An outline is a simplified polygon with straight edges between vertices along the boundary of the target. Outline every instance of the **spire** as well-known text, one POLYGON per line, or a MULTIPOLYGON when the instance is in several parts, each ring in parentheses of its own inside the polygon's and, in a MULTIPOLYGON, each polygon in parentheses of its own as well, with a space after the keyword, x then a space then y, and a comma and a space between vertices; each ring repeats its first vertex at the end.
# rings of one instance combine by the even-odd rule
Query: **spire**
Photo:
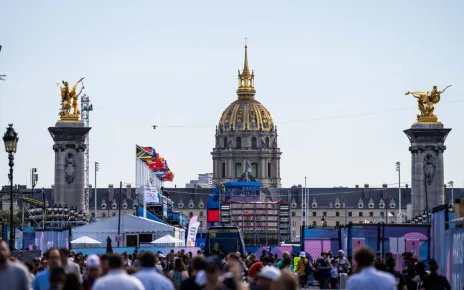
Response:
POLYGON ((245 50, 244 65, 243 72, 249 72, 248 59, 247 48, 248 50, 247 45, 245 45, 245 50))
POLYGON ((254 94, 255 96, 256 91, 254 88, 254 72, 253 70, 250 74, 250 71, 248 63, 248 48, 246 43, 245 45, 245 49, 244 66, 242 71, 241 73, 239 69, 238 76, 238 87, 237 91, 238 99, 254 99, 254 94))

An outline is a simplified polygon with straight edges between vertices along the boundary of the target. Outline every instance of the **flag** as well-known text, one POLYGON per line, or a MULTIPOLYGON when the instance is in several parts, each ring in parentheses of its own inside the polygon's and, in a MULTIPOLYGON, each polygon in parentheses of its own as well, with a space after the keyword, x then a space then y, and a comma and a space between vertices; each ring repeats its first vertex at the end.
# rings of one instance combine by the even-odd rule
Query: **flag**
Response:
POLYGON ((144 199, 146 203, 158 203, 160 202, 159 197, 159 195, 156 188, 152 188, 152 190, 144 190, 144 199))

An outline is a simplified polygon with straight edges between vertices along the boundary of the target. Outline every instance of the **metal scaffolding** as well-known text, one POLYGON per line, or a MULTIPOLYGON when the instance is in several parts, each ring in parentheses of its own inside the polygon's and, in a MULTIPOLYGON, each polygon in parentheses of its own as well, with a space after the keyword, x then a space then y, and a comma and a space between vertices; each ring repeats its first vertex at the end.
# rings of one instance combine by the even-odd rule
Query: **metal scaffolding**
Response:
POLYGON ((278 201, 274 202, 266 201, 242 202, 238 201, 226 201, 221 206, 221 220, 223 225, 228 226, 237 226, 241 231, 246 245, 273 245, 291 240, 290 212, 290 208, 289 204, 282 201, 278 201))

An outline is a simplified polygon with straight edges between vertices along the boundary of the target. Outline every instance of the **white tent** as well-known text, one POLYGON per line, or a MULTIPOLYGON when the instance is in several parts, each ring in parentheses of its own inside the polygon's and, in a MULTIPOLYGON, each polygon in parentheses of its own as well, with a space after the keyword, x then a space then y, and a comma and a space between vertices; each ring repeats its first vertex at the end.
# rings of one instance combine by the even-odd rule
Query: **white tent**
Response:
POLYGON ((93 239, 86 236, 83 236, 81 237, 70 242, 70 243, 75 244, 100 244, 102 243, 98 241, 93 239))
MULTIPOLYGON (((185 234, 185 230, 180 228, 174 227, 170 225, 144 218, 125 214, 121 214, 120 227, 120 235, 122 238, 120 245, 124 247, 127 246, 126 241, 129 236, 132 241, 136 240, 141 242, 141 235, 151 235, 147 243, 155 239, 168 235, 172 236, 179 239, 184 239, 185 234)), ((78 238, 83 236, 87 236, 100 242, 106 247, 106 238, 109 236, 112 240, 112 245, 117 247, 118 223, 118 215, 79 227, 72 228, 72 238, 78 238)))
POLYGON ((170 235, 166 235, 162 237, 155 240, 150 243, 155 244, 173 244, 176 246, 185 246, 185 242, 184 241, 177 238, 173 237, 170 235))

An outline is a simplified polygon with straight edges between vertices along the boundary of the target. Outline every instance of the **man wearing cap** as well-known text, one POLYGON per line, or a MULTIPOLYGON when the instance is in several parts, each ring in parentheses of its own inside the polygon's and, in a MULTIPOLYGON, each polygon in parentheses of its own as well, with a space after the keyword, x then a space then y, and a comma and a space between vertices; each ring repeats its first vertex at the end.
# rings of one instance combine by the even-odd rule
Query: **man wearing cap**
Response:
POLYGON ((309 261, 306 257, 306 253, 304 252, 300 252, 299 256, 300 258, 297 265, 297 270, 301 287, 306 288, 307 286, 307 278, 309 273, 306 273, 306 266, 309 262, 309 261))
POLYGON ((91 290, 92 287, 94 283, 100 276, 101 271, 100 270, 100 259, 97 255, 93 254, 87 257, 86 264, 87 270, 85 274, 84 280, 83 282, 84 290, 91 290))
POLYGON ((339 250, 338 253, 337 264, 338 274, 344 273, 348 273, 349 272, 350 264, 347 258, 344 256, 345 254, 343 250, 339 250))

